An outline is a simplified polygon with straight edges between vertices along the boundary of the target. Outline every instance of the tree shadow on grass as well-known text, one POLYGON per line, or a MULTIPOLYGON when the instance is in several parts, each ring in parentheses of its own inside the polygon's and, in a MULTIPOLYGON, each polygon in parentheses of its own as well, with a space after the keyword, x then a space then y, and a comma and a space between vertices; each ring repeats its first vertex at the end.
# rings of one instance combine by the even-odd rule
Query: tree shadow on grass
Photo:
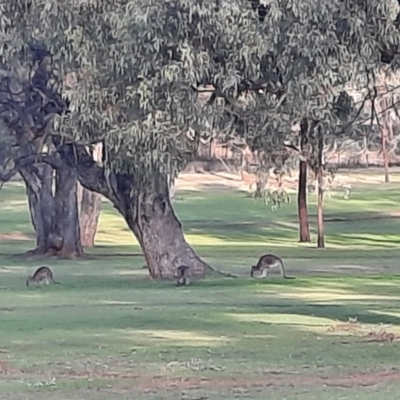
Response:
MULTIPOLYGON (((85 291, 115 293, 127 291, 140 292, 146 299, 143 303, 143 307, 159 304, 164 309, 183 309, 210 307, 209 312, 221 313, 227 307, 235 308, 237 314, 282 314, 320 317, 334 320, 347 321, 349 317, 357 317, 359 322, 371 324, 387 324, 400 325, 400 316, 374 313, 384 310, 396 313, 400 302, 400 296, 396 289, 396 283, 399 282, 399 277, 392 279, 393 284, 388 291, 387 281, 382 280, 381 284, 376 284, 372 278, 351 280, 342 284, 337 279, 339 292, 336 299, 329 300, 329 292, 333 290, 330 286, 319 286, 318 280, 312 279, 301 279, 290 281, 279 280, 267 282, 258 282, 248 279, 226 279, 197 281, 187 288, 174 288, 174 282, 155 282, 147 279, 137 280, 122 279, 118 277, 95 276, 57 288, 57 292, 79 292, 83 287, 85 291), (309 290, 315 287, 321 294, 326 290, 328 295, 325 301, 321 297, 312 301, 301 298, 303 289, 309 290), (293 288, 285 293, 279 294, 279 286, 283 288, 293 288), (365 300, 357 299, 357 295, 366 296, 365 300), (272 294, 267 294, 269 288, 272 294), (163 299, 160 303, 160 295, 163 299), (296 292, 297 296, 293 297, 296 292)), ((313 291, 303 293, 312 296, 313 291)), ((198 322, 192 321, 195 327, 198 322)), ((218 319, 214 322, 218 324, 218 319)))
MULTIPOLYGON (((295 305, 291 304, 276 306, 272 305, 260 306, 255 308, 252 314, 269 315, 277 314, 298 315, 304 317, 314 317, 335 320, 343 322, 347 322, 351 318, 357 317, 357 321, 364 324, 372 324, 376 325, 380 324, 395 325, 400 326, 400 317, 384 314, 379 314, 371 312, 375 309, 379 312, 379 307, 375 306, 375 308, 368 306, 368 308, 358 305, 344 305, 308 304, 302 301, 295 305)), ((246 310, 242 313, 246 314, 246 310)), ((240 312, 236 312, 236 314, 240 314, 240 312)))
MULTIPOLYGON (((373 279, 328 280, 311 278, 286 281, 279 279, 262 282, 249 279, 224 279, 199 281, 188 287, 174 288, 172 282, 158 282, 131 280, 121 276, 106 276, 99 274, 92 277, 72 278, 61 285, 44 288, 42 298, 29 295, 42 293, 40 289, 15 291, 10 296, 27 296, 27 302, 16 304, 14 311, 0 314, 8 331, 2 335, 24 342, 29 339, 29 344, 24 344, 23 351, 28 353, 47 339, 54 354, 64 354, 67 348, 71 354, 79 353, 81 357, 99 346, 104 347, 116 357, 122 351, 130 353, 132 347, 139 349, 134 361, 139 364, 140 349, 144 349, 143 362, 159 362, 160 348, 168 354, 168 360, 187 360, 191 357, 207 360, 211 357, 216 364, 229 365, 237 371, 238 364, 246 360, 253 374, 256 368, 273 368, 277 366, 301 367, 302 365, 322 362, 330 366, 347 364, 341 358, 359 351, 357 347, 351 349, 339 344, 341 333, 324 336, 324 331, 337 320, 346 322, 349 317, 357 317, 362 324, 389 324, 400 326, 400 319, 396 315, 378 314, 374 311, 396 311, 400 301, 392 286, 388 295, 383 285, 400 283, 399 277, 391 280, 380 279, 376 293, 390 298, 382 300, 347 301, 346 296, 367 293, 374 283, 373 279), (301 297, 301 288, 308 295, 314 289, 323 294, 326 289, 327 298, 319 303, 301 297), (337 287, 343 296, 339 303, 328 298, 328 290, 333 292, 337 287), (59 345, 54 337, 67 337, 67 343, 59 345), (332 341, 339 347, 332 348, 332 341), (42 306, 38 306, 35 302, 41 301, 42 306)), ((375 349, 375 353, 360 356, 363 367, 368 368, 376 361, 375 355, 379 349, 378 360, 390 362, 390 348, 380 349, 372 344, 370 348, 375 349)))
MULTIPOLYGON (((291 222, 283 220, 272 220, 264 218, 255 220, 248 219, 239 221, 220 220, 220 221, 211 220, 207 221, 185 221, 185 233, 193 235, 209 237, 215 237, 216 239, 225 241, 228 245, 230 241, 240 241, 244 244, 255 240, 266 243, 266 245, 275 243, 280 244, 291 241, 295 244, 298 240, 298 227, 296 222, 291 222)), ((400 223, 400 218, 395 222, 390 218, 379 218, 375 224, 370 221, 363 220, 361 214, 360 219, 357 223, 341 222, 326 222, 325 225, 327 236, 328 248, 330 243, 351 247, 352 244, 357 245, 373 245, 381 247, 390 247, 397 246, 400 242, 400 236, 398 227, 400 223)))

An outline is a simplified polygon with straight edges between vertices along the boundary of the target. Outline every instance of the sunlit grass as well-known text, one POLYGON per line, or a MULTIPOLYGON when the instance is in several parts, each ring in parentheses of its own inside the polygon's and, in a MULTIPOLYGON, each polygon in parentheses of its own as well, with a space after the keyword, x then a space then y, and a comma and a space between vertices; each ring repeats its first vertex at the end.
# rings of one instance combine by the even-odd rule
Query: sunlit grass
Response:
POLYGON ((267 324, 275 324, 284 326, 287 325, 293 326, 297 325, 306 326, 304 325, 317 326, 326 326, 334 321, 326 318, 322 318, 306 316, 299 316, 295 314, 276 314, 272 315, 248 314, 229 314, 230 317, 239 321, 250 322, 255 322, 267 324))
POLYGON ((217 268, 239 274, 240 279, 227 279, 215 274, 186 288, 175 288, 173 282, 152 282, 143 266, 144 261, 137 243, 122 217, 105 200, 96 239, 97 247, 91 251, 92 258, 77 260, 30 260, 12 255, 31 249, 34 244, 23 185, 7 185, 0 193, 0 285, 0 291, 0 360, 25 371, 14 378, 1 373, 0 361, 0 396, 6 400, 26 398, 86 400, 207 398, 212 399, 228 399, 245 397, 253 399, 397 399, 400 392, 397 385, 375 386, 369 389, 320 388, 322 386, 248 389, 235 393, 232 387, 213 387, 218 380, 232 378, 261 379, 271 372, 281 371, 298 376, 335 376, 398 366, 399 343, 365 343, 360 340, 367 332, 382 327, 400 335, 400 279, 399 272, 400 246, 400 219, 393 217, 398 209, 400 190, 396 183, 374 190, 357 186, 348 202, 335 195, 326 200, 326 220, 327 248, 322 250, 315 247, 315 197, 310 197, 310 216, 314 243, 302 244, 297 242, 297 211, 293 202, 274 212, 238 191, 202 192, 178 192, 177 213, 182 220, 186 237, 200 255, 217 268), (274 276, 267 280, 250 280, 249 270, 261 253, 277 253, 283 257, 289 275, 295 275, 297 279, 288 281, 274 276), (168 390, 142 391, 136 382, 159 375, 171 379, 202 378, 213 379, 208 387, 182 391, 178 386, 168 390), (56 278, 63 284, 45 287, 25 287, 26 276, 43 263, 51 265, 56 278), (61 374, 67 371, 95 373, 101 370, 116 372, 116 378, 82 377, 78 379, 61 374), (328 329, 339 322, 344 323, 356 317, 363 329, 354 332, 328 329), (52 374, 58 377, 55 385, 31 386, 36 382, 46 382, 52 374), (15 233, 30 240, 14 241, 15 233), (123 379, 117 376, 130 373, 133 378, 123 379))
MULTIPOLYGON (((393 317, 400 318, 400 312, 381 311, 378 310, 370 310, 370 312, 379 315, 391 316, 393 317)), ((399 330, 400 328, 400 327, 395 326, 395 329, 399 330)))
POLYGON ((400 301, 400 293, 398 297, 390 296, 386 296, 383 294, 379 295, 363 294, 355 293, 351 291, 343 289, 332 290, 326 289, 322 291, 318 289, 302 288, 293 288, 293 292, 289 294, 285 294, 287 298, 297 299, 309 302, 317 302, 319 303, 324 302, 326 303, 333 302, 337 303, 339 301, 343 303, 356 300, 371 301, 394 300, 400 301))
POLYGON ((158 330, 124 330, 123 335, 119 331, 119 336, 122 336, 127 339, 137 343, 138 340, 143 340, 144 336, 148 344, 154 343, 159 345, 161 343, 171 346, 187 347, 188 346, 216 346, 221 343, 226 343, 228 340, 222 337, 216 337, 199 332, 194 331, 174 330, 163 330, 158 330))

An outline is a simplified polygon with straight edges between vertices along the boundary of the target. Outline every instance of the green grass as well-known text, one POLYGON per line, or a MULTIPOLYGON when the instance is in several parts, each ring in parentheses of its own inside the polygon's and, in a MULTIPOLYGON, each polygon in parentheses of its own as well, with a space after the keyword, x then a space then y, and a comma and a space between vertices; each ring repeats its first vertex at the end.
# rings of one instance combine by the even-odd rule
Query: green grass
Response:
MULTIPOLYGON (((176 210, 182 220, 187 239, 206 260, 223 270, 235 272, 243 277, 236 280, 212 276, 187 288, 175 288, 171 282, 151 282, 142 268, 144 262, 136 242, 122 219, 108 203, 104 202, 96 245, 89 258, 77 261, 27 260, 21 254, 33 247, 34 243, 23 187, 16 183, 5 186, 0 193, 0 287, 7 288, 0 291, 0 399, 7 399, 174 399, 227 399, 240 398, 263 399, 399 399, 400 384, 378 377, 380 371, 398 367, 400 353, 399 342, 387 343, 364 342, 363 336, 384 324, 384 329, 400 335, 400 277, 398 273, 400 254, 400 219, 393 216, 398 209, 400 190, 394 184, 376 188, 358 187, 348 202, 336 196, 326 200, 326 217, 327 249, 319 250, 312 244, 297 244, 296 206, 290 204, 275 212, 239 192, 179 192, 176 210), (284 257, 289 274, 297 275, 297 280, 285 281, 277 277, 262 281, 248 279, 249 266, 264 252, 275 252, 284 257), (25 288, 26 276, 42 263, 50 264, 62 285, 25 288), (360 330, 350 331, 328 329, 341 321, 346 321, 356 316, 361 325, 360 330), (350 377, 365 372, 364 383, 350 377), (319 382, 316 377, 330 378, 319 382)), ((315 204, 310 197, 311 226, 315 227, 315 204)))

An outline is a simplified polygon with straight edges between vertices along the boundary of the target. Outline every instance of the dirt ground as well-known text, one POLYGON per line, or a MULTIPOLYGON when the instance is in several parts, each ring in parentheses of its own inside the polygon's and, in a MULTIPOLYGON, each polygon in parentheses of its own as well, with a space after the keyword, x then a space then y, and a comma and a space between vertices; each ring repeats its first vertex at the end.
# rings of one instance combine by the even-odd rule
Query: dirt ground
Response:
MULTIPOLYGON (((176 190, 197 190, 199 191, 209 189, 225 189, 248 190, 248 186, 241 178, 239 174, 224 172, 217 173, 181 173, 176 181, 176 190)), ((384 173, 383 168, 367 168, 369 169, 345 170, 341 170, 336 175, 332 187, 333 190, 343 185, 379 185, 384 183, 384 173)), ((297 188, 297 174, 293 172, 292 176, 284 176, 283 183, 285 190, 291 190, 295 191, 297 188)), ((400 168, 390 168, 390 181, 393 183, 400 183, 400 168)), ((271 176, 268 182, 268 186, 275 188, 277 184, 275 177, 271 176)))
POLYGON ((139 390, 144 391, 148 390, 174 388, 184 390, 204 388, 220 388, 231 389, 238 388, 273 387, 314 386, 323 385, 333 387, 342 387, 349 388, 355 386, 369 386, 400 380, 400 371, 377 371, 379 372, 362 373, 355 375, 340 377, 327 377, 287 374, 283 373, 279 376, 267 375, 262 378, 241 378, 213 379, 190 378, 176 379, 172 379, 165 377, 150 377, 138 379, 135 383, 135 387, 139 390))
MULTIPOLYGON (((400 370, 381 370, 333 377, 329 376, 318 376, 299 373, 275 372, 266 373, 261 377, 204 378, 187 377, 178 378, 170 376, 150 375, 134 373, 128 366, 124 367, 119 362, 117 368, 76 371, 72 369, 64 370, 59 362, 57 366, 51 366, 51 372, 48 378, 65 379, 71 380, 78 379, 117 379, 110 391, 115 391, 119 393, 129 392, 133 387, 138 391, 174 389, 184 390, 205 389, 220 389, 280 387, 312 387, 321 386, 349 388, 357 386, 365 387, 388 383, 400 380, 400 370)), ((9 380, 32 380, 44 378, 46 374, 39 376, 29 371, 20 370, 13 367, 4 360, 0 360, 0 377, 9 380)))

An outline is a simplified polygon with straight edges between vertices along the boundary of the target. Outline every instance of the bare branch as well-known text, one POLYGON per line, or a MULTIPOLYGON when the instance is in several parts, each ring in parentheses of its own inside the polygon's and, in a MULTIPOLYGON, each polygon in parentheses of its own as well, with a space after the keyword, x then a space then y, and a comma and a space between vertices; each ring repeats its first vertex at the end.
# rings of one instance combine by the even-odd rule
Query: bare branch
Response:
POLYGON ((14 168, 8 172, 4 173, 0 172, 0 181, 3 183, 7 182, 18 172, 17 169, 18 168, 14 168))

